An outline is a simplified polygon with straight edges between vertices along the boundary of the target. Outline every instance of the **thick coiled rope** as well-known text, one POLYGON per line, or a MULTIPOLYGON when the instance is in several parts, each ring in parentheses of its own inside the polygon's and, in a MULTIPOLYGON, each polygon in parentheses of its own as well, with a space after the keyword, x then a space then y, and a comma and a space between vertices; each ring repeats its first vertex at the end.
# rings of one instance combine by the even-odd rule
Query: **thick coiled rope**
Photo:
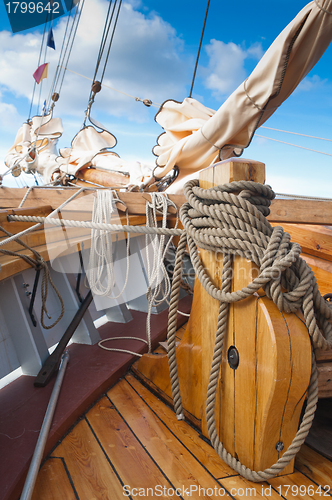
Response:
POLYGON ((181 237, 175 267, 169 314, 168 340, 169 363, 175 411, 179 419, 184 418, 176 363, 175 344, 176 324, 175 320, 179 290, 182 256, 186 246, 186 237, 193 266, 197 276, 205 290, 220 303, 215 346, 208 388, 206 409, 208 432, 212 443, 219 456, 236 471, 251 481, 263 481, 274 477, 282 471, 295 456, 308 434, 315 412, 318 394, 317 372, 314 353, 312 359, 312 370, 305 413, 299 429, 292 443, 275 465, 263 471, 252 471, 230 455, 219 440, 215 423, 215 399, 221 365, 224 338, 227 331, 228 311, 229 304, 249 297, 260 288, 264 289, 267 296, 272 299, 281 311, 292 312, 302 309, 306 325, 311 338, 313 348, 327 349, 332 347, 332 328, 329 322, 332 316, 332 311, 328 304, 320 295, 314 274, 306 263, 299 257, 301 249, 299 245, 290 241, 290 237, 280 226, 272 228, 265 217, 269 212, 269 206, 274 194, 270 187, 249 181, 234 182, 205 190, 198 187, 198 180, 192 180, 185 185, 184 190, 188 202, 181 208, 180 215, 186 234, 181 237), (240 291, 231 292, 232 268, 233 255, 239 255, 251 260, 260 268, 260 275, 240 291), (223 252, 223 275, 220 289, 214 285, 199 259, 197 246, 218 253, 223 252))

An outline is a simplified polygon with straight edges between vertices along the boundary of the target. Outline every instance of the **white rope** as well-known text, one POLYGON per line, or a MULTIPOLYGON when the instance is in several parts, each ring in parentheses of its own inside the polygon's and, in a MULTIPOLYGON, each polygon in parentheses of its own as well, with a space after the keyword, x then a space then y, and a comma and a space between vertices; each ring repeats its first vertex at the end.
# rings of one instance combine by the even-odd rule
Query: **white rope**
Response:
MULTIPOLYGON (((151 337, 151 320, 152 308, 159 305, 167 299, 171 288, 170 279, 165 266, 164 261, 166 253, 171 242, 171 237, 165 245, 165 234, 162 234, 160 240, 157 237, 156 231, 158 222, 158 216, 162 213, 162 228, 165 229, 167 224, 167 211, 169 204, 176 209, 176 205, 168 199, 168 197, 160 193, 151 192, 151 202, 147 202, 146 207, 146 221, 147 227, 154 232, 146 235, 146 254, 147 266, 148 288, 147 293, 148 307, 148 311, 146 323, 146 330, 147 340, 141 339, 134 337, 117 337, 105 339, 97 344, 102 348, 109 351, 126 353, 140 357, 143 355, 121 348, 108 348, 102 345, 106 341, 127 339, 130 340, 138 340, 144 342, 148 345, 148 351, 150 354, 152 348, 151 337), (153 251, 153 261, 151 265, 149 251, 152 247, 153 251)), ((128 254, 129 245, 127 245, 127 272, 126 281, 122 291, 123 291, 128 280, 129 262, 129 252, 128 254)), ((98 220, 103 219, 100 215, 100 208, 96 209, 99 215, 98 220)), ((108 256, 109 261, 113 261, 111 251, 108 256)), ((178 214, 177 212, 176 228, 178 224, 178 214)), ((91 263, 95 266, 95 260, 91 263)))
MULTIPOLYGON (((152 227, 128 225, 114 224, 98 223, 82 221, 77 221, 65 219, 55 219, 47 217, 16 215, 8 215, 6 220, 11 221, 36 222, 41 224, 48 223, 57 226, 66 227, 80 227, 105 230, 109 231, 120 232, 122 231, 127 232, 149 234, 154 234, 174 236, 179 236, 183 233, 183 229, 174 228, 152 227)), ((25 232, 32 229, 33 228, 28 228, 25 232)), ((34 228, 38 226, 33 226, 34 228)), ((23 234, 23 232, 18 234, 23 234)))
POLYGON ((267 139, 276 142, 288 145, 302 149, 313 152, 323 154, 328 156, 332 156, 332 154, 327 153, 320 151, 308 148, 290 143, 272 138, 264 136, 258 135, 260 134, 255 134, 255 138, 256 137, 267 139))
MULTIPOLYGON (((119 298, 123 293, 127 285, 129 273, 129 245, 130 237, 128 232, 127 245, 127 266, 125 282, 121 291, 115 296, 111 294, 115 284, 115 278, 113 256, 113 250, 112 235, 110 231, 98 229, 92 229, 91 234, 91 247, 87 275, 90 287, 93 293, 99 296, 107 296, 114 299, 119 298), (106 279, 106 286, 103 284, 106 279)), ((113 204, 113 194, 111 190, 99 190, 94 200, 92 219, 94 223, 102 223, 109 224, 113 213, 115 212, 113 204)), ((127 223, 128 221, 128 210, 127 212, 127 223)))
POLYGON ((293 194, 281 193, 276 193, 276 198, 280 198, 297 199, 307 200, 320 201, 324 201, 331 202, 332 200, 332 198, 327 198, 310 196, 293 194))
POLYGON ((135 340, 143 342, 147 344, 148 344, 147 340, 135 337, 126 336, 124 337, 112 337, 105 339, 102 340, 98 342, 98 346, 105 350, 110 351, 117 352, 126 353, 140 357, 142 357, 142 355, 138 353, 129 350, 118 348, 109 348, 102 345, 105 342, 115 340, 124 340, 122 339, 129 340, 135 340))
MULTIPOLYGON (((172 240, 170 237, 166 244, 165 233, 158 239, 157 234, 147 235, 146 236, 146 252, 147 264, 148 286, 147 294, 148 306, 148 311, 146 324, 146 328, 148 341, 149 353, 151 352, 151 320, 152 308, 162 304, 166 300, 170 293, 171 287, 170 279, 164 263, 166 253, 172 240), (148 248, 153 248, 154 259, 151 267, 148 248)), ((151 192, 151 202, 147 202, 146 207, 146 224, 147 228, 152 228, 157 231, 158 217, 162 213, 162 229, 166 229, 167 223, 167 212, 168 206, 173 206, 177 211, 175 228, 177 228, 178 222, 178 214, 176 206, 168 197, 161 193, 155 192, 151 192)))
POLYGON ((178 308, 177 312, 178 314, 188 317, 190 317, 190 313, 187 313, 180 311, 178 308))
MULTIPOLYGON (((98 229, 92 229, 91 234, 91 245, 89 261, 87 272, 87 276, 91 290, 95 294, 101 296, 106 296, 110 294, 114 287, 115 283, 112 250, 112 236, 110 232, 98 229), (105 277, 106 272, 106 288, 103 284, 105 277)), ((92 221, 96 223, 99 222, 109 224, 113 210, 112 199, 112 191, 97 191, 97 195, 94 199, 92 221)))
MULTIPOLYGON (((23 216, 24 218, 19 220, 30 222, 38 222, 37 224, 28 228, 5 239, 0 241, 0 247, 18 238, 20 238, 24 235, 38 228, 43 225, 45 221, 54 223, 55 220, 57 225, 62 225, 60 219, 52 219, 52 216, 59 212, 63 207, 71 201, 82 192, 87 188, 81 188, 69 198, 50 214, 46 217, 43 217, 23 216)), ((10 215, 6 218, 9 220, 10 215)), ((16 216, 10 216, 13 217, 18 217, 16 216)), ((16 218, 12 220, 17 220, 16 218)))

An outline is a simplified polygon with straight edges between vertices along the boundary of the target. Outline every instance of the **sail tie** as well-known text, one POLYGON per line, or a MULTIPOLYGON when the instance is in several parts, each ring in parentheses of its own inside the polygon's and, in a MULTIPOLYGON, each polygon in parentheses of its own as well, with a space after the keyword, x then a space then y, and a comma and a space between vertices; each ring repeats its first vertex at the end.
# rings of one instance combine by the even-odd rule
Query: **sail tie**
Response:
POLYGON ((315 0, 315 2, 318 8, 324 12, 328 14, 332 14, 332 11, 324 8, 322 6, 319 2, 318 0, 315 0))

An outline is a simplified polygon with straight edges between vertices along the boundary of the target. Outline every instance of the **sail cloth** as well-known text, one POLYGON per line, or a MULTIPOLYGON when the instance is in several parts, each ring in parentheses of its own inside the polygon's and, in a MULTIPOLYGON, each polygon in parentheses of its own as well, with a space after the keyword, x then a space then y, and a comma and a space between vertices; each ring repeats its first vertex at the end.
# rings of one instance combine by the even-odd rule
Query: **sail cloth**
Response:
POLYGON ((8 168, 21 168, 27 172, 39 172, 42 176, 45 183, 51 182, 63 174, 71 175, 77 178, 80 170, 90 167, 109 172, 118 172, 123 174, 126 180, 125 184, 142 186, 151 178, 153 167, 139 161, 127 161, 122 159, 115 153, 109 150, 116 145, 116 138, 106 130, 98 131, 92 126, 83 127, 72 140, 71 147, 60 149, 59 155, 56 147, 58 139, 62 134, 63 130, 60 118, 52 118, 52 112, 47 115, 33 117, 31 121, 22 125, 17 134, 14 144, 5 157, 5 163, 8 168))
POLYGON ((5 156, 5 163, 8 168, 20 167, 27 171, 37 171, 43 175, 44 179, 48 182, 52 172, 58 168, 56 161, 57 155, 58 157, 56 146, 58 140, 63 133, 63 129, 61 119, 52 117, 52 112, 42 116, 35 116, 28 122, 23 124, 17 133, 14 144, 5 156))
POLYGON ((176 165, 179 169, 179 177, 172 187, 185 176, 207 167, 216 161, 239 155, 250 143, 256 129, 266 121, 292 92, 313 67, 327 48, 332 38, 332 0, 315 0, 304 7, 290 24, 286 27, 269 48, 252 73, 233 93, 216 112, 204 106, 194 99, 188 98, 181 103, 170 100, 163 104, 156 116, 156 121, 166 130, 159 138, 153 152, 157 156, 155 176, 160 177, 164 176, 176 165))
POLYGON ((116 146, 116 139, 111 133, 106 130, 97 131, 93 126, 85 126, 76 135, 73 140, 70 148, 60 149, 60 155, 57 160, 59 170, 63 173, 75 176, 78 176, 80 170, 86 168, 91 167, 110 172, 118 172, 128 176, 128 185, 133 184, 139 186, 147 181, 151 176, 153 167, 137 161, 127 161, 120 158, 116 153, 108 150, 116 146))

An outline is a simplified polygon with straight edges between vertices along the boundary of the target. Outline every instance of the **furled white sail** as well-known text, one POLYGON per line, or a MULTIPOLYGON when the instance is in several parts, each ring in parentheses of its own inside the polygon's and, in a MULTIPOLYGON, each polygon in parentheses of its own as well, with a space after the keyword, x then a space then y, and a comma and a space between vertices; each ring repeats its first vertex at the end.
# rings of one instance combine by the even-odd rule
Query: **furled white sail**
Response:
POLYGON ((186 176, 208 166, 218 160, 223 160, 241 153, 242 149, 249 145, 256 129, 265 122, 292 92, 318 61, 330 43, 332 36, 332 0, 314 0, 304 7, 290 24, 286 27, 269 48, 252 73, 233 93, 216 112, 205 107, 194 99, 189 98, 180 103, 173 101, 166 101, 160 109, 155 119, 166 131, 158 139, 158 143, 153 149, 157 157, 155 175, 161 177, 165 175, 176 165, 180 171, 177 181, 171 188, 172 191, 178 182, 186 176))
POLYGON ((70 175, 77 176, 80 170, 88 167, 92 167, 107 171, 113 171, 122 173, 128 177, 128 184, 139 186, 151 177, 152 169, 151 167, 142 163, 134 161, 132 162, 121 159, 117 154, 109 150, 115 146, 116 140, 114 136, 106 130, 98 131, 93 126, 87 126, 80 130, 73 140, 70 148, 65 148, 60 150, 60 155, 57 160, 59 171, 70 175))
POLYGON ((60 118, 52 118, 52 113, 44 116, 36 116, 28 123, 24 123, 18 132, 14 144, 5 157, 5 163, 7 167, 12 169, 12 173, 19 175, 20 169, 29 172, 39 172, 42 176, 45 183, 49 183, 63 174, 78 176, 81 169, 91 167, 110 172, 119 172, 127 176, 128 184, 140 186, 148 181, 152 174, 152 166, 136 161, 127 161, 122 159, 115 153, 109 150, 116 145, 116 138, 106 130, 98 131, 93 126, 86 126, 77 133, 72 142, 71 147, 60 149, 60 155, 57 151, 56 144, 63 131, 60 118))
POLYGON ((24 123, 17 133, 14 144, 5 156, 5 163, 8 168, 12 169, 14 175, 19 175, 21 169, 27 172, 33 172, 37 171, 42 174, 45 180, 50 178, 51 173, 58 168, 56 161, 57 155, 56 145, 63 132, 61 118, 52 118, 52 111, 48 114, 43 116, 35 116, 29 121, 24 123))

